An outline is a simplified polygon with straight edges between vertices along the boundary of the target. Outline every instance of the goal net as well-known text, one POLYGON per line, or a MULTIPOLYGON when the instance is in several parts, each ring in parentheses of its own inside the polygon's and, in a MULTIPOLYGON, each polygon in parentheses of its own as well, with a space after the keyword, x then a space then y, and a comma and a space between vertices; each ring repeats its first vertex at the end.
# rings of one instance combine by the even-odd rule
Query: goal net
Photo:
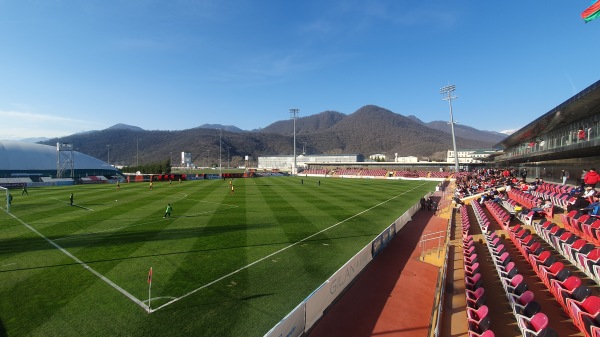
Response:
POLYGON ((12 196, 10 195, 9 190, 8 188, 2 187, 0 185, 0 195, 3 195, 6 208, 5 206, 5 211, 8 213, 10 213, 10 209, 12 196))

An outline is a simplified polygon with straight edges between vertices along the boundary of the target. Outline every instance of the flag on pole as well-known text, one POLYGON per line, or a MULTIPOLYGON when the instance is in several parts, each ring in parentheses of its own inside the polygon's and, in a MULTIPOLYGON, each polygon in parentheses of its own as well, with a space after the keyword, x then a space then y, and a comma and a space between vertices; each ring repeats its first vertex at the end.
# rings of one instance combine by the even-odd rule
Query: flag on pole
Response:
POLYGON ((152 276, 153 272, 152 267, 151 267, 148 274, 148 284, 151 284, 152 282, 152 276))
POLYGON ((582 19, 587 23, 588 22, 600 16, 600 0, 597 0, 581 14, 582 19))

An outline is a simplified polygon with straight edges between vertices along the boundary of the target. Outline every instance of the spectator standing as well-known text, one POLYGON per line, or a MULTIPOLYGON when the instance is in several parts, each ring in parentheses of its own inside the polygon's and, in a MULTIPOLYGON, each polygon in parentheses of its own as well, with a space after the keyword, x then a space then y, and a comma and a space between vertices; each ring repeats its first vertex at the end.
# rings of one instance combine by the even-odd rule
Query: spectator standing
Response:
POLYGON ((596 184, 596 183, 600 182, 600 175, 596 172, 595 168, 591 168, 587 173, 584 178, 584 181, 585 185, 588 185, 592 187, 593 188, 595 188, 596 184))
POLYGON ((563 169, 562 171, 561 169, 562 179, 562 185, 565 185, 567 181, 569 178, 569 172, 563 169))
POLYGON ((527 169, 525 168, 524 167, 521 171, 521 178, 522 178, 524 182, 526 182, 527 174, 527 169))

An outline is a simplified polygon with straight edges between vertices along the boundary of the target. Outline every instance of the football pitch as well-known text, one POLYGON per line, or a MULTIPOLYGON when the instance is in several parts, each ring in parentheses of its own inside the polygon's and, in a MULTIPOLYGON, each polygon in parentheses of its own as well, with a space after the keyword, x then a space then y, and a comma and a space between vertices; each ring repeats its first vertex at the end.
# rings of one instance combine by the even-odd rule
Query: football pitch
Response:
POLYGON ((109 184, 30 188, 29 195, 21 196, 21 190, 11 190, 14 197, 10 215, 0 210, 0 336, 262 336, 354 255, 428 192, 434 190, 436 182, 396 180, 276 177, 234 179, 235 193, 231 193, 228 180, 210 180, 175 182, 155 182, 151 191, 148 183, 122 184, 120 188, 109 184), (171 218, 163 219, 168 202, 174 207, 171 218), (68 198, 72 192, 75 198, 72 207, 68 198), (152 283, 147 281, 152 267, 152 283))

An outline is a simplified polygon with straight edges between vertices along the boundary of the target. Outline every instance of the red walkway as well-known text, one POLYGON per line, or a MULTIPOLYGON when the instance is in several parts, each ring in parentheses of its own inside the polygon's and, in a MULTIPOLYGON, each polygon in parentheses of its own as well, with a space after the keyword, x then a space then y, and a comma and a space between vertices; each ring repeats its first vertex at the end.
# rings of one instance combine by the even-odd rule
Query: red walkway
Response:
POLYGON ((435 266, 419 261, 420 251, 418 245, 420 237, 424 234, 445 230, 448 220, 432 216, 432 212, 418 211, 413 218, 395 237, 387 248, 375 258, 346 293, 324 316, 309 333, 309 337, 353 336, 360 337, 374 336, 397 337, 427 337, 434 295, 439 268, 435 266))

